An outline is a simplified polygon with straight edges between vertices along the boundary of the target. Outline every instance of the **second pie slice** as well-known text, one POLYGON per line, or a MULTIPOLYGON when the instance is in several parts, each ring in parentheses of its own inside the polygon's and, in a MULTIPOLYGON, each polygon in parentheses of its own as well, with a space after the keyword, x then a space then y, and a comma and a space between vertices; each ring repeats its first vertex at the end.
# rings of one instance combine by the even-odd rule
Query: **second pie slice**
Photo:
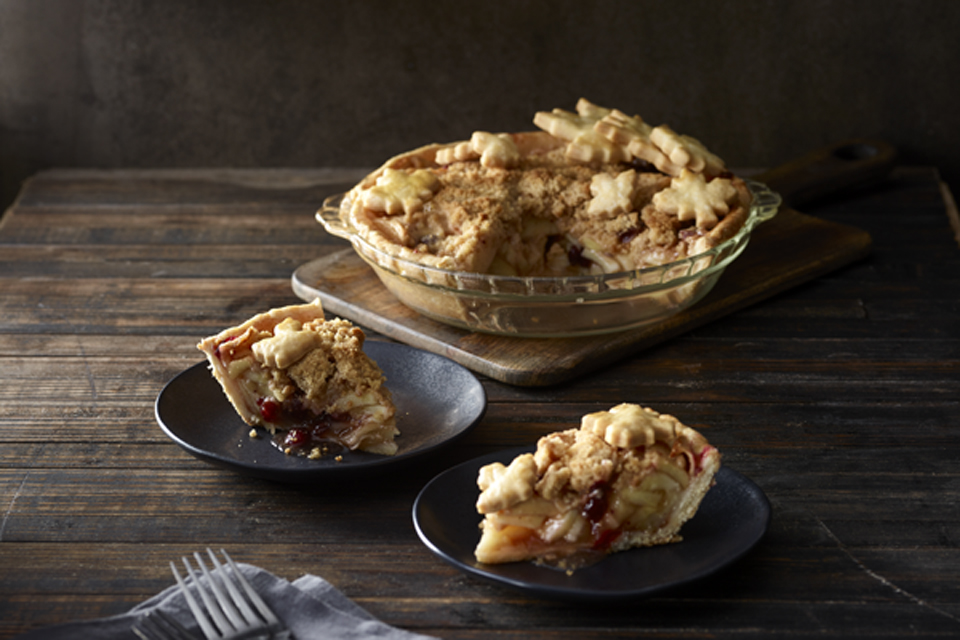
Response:
POLYGON ((212 372, 241 418, 249 425, 264 427, 277 436, 275 440, 285 452, 315 457, 340 448, 393 456, 397 452, 395 409, 382 369, 362 351, 365 335, 361 329, 342 319, 326 320, 318 299, 314 303, 273 309, 201 341, 197 346, 207 357, 212 372))
POLYGON ((573 570, 618 550, 678 542, 682 525, 695 515, 720 466, 720 454, 701 434, 679 422, 676 418, 633 404, 620 404, 608 410, 589 414, 582 418, 581 427, 544 436, 538 442, 536 452, 519 455, 507 466, 497 462, 481 468, 477 481, 481 491, 476 508, 483 516, 481 538, 474 553, 478 561, 491 564, 533 559, 573 570))

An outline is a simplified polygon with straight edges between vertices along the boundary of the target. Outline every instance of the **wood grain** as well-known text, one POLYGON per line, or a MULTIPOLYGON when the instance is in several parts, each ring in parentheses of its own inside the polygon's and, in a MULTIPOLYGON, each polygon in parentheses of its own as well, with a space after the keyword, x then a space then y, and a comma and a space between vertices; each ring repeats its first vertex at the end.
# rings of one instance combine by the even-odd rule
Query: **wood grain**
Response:
MULTIPOLYGON (((319 200, 353 180, 351 172, 50 171, 34 177, 0 224, 0 639, 61 622, 119 614, 173 583, 167 562, 211 544, 291 580, 307 572, 322 576, 368 611, 394 626, 451 640, 668 637, 677 638, 952 638, 960 632, 960 427, 960 258, 933 168, 901 167, 872 189, 802 206, 805 217, 862 231, 873 240, 869 255, 724 314, 593 370, 547 386, 519 386, 479 373, 490 404, 481 425, 439 456, 391 478, 311 486, 271 483, 211 467, 174 445, 156 425, 152 406, 165 381, 201 360, 197 340, 271 306, 297 302, 289 277, 298 266, 344 248, 311 219, 319 200), (416 537, 409 512, 422 485, 448 466, 486 453, 533 443, 541 435, 576 425, 581 415, 625 400, 664 410, 701 430, 724 454, 724 464, 748 476, 765 491, 774 509, 770 530, 758 547, 727 570, 675 591, 622 607, 585 607, 541 600, 469 577, 435 557, 416 537)), ((392 339, 368 326, 369 340, 392 339)))

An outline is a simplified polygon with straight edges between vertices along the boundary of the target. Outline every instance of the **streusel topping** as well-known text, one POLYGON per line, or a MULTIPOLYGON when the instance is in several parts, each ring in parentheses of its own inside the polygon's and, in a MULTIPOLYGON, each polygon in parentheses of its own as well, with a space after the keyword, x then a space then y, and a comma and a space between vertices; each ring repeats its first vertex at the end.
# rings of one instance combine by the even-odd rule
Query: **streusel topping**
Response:
POLYGON ((533 121, 543 131, 511 134, 476 131, 468 141, 430 145, 393 158, 349 192, 341 204, 341 215, 365 240, 391 255, 447 270, 522 276, 556 276, 612 273, 663 264, 702 252, 733 236, 743 226, 752 197, 744 182, 726 171, 722 161, 694 138, 677 133, 665 125, 651 127, 640 118, 580 100, 576 114, 559 109, 537 113, 533 121))

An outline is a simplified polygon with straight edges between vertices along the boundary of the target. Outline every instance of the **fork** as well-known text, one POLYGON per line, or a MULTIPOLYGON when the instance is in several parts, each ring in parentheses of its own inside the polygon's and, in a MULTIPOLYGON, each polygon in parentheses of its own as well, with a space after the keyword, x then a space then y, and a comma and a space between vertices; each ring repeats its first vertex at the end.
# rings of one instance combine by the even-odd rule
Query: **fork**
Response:
POLYGON ((185 599, 207 640, 291 640, 292 635, 251 586, 225 550, 220 549, 227 566, 221 564, 214 552, 208 548, 207 553, 215 568, 211 573, 199 553, 192 554, 206 582, 206 589, 200 581, 200 576, 186 557, 181 558, 187 573, 203 604, 198 603, 185 580, 178 571, 174 562, 170 563, 171 569, 185 599))
POLYGON ((158 608, 144 614, 132 629, 135 635, 142 640, 196 640, 194 636, 181 626, 176 619, 158 608))

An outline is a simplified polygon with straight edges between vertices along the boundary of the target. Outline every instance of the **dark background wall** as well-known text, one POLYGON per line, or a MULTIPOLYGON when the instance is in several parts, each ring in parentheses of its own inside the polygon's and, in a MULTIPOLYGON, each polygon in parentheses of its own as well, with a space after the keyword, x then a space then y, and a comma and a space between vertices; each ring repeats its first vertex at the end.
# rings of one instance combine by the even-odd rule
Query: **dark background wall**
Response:
POLYGON ((904 163, 938 165, 949 183, 960 184, 960 89, 960 3, 953 0, 747 0, 605 1, 267 0, 0 0, 0 196, 5 207, 25 177, 45 167, 280 167, 373 166, 394 153, 428 142, 466 138, 474 130, 528 130, 535 110, 572 107, 580 95, 696 136, 735 167, 770 166, 834 140, 857 136, 883 137, 900 148, 904 163))

